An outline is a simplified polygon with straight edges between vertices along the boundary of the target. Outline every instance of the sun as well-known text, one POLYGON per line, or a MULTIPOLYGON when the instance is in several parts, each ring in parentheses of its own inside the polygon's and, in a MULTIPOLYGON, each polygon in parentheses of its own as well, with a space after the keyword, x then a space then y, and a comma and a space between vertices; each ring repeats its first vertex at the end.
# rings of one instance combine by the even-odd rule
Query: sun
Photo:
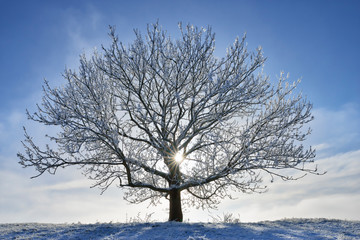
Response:
POLYGON ((174 158, 175 162, 180 163, 182 162, 184 158, 182 153, 178 152, 174 155, 174 158))

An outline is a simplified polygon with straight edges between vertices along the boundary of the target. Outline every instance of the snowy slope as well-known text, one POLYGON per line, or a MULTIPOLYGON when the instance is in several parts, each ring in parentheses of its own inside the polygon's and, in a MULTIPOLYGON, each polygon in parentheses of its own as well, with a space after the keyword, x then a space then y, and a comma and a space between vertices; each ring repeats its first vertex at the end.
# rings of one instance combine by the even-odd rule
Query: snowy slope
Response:
POLYGON ((240 223, 236 224, 214 223, 178 223, 174 222, 156 223, 140 223, 78 224, 40 224, 36 223, 16 224, 0 224, 0 239, 105 239, 152 239, 176 239, 199 240, 218 239, 222 240, 231 239, 360 239, 360 221, 349 221, 318 219, 289 219, 291 220, 271 221, 256 223, 240 223))

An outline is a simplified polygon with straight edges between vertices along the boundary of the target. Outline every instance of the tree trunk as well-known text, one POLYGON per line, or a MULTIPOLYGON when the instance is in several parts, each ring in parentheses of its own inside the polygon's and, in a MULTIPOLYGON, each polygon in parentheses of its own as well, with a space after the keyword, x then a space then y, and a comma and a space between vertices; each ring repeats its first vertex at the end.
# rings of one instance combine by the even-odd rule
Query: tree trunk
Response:
POLYGON ((169 221, 174 221, 181 222, 183 221, 183 217, 181 205, 181 193, 178 189, 174 189, 170 191, 170 202, 169 221))

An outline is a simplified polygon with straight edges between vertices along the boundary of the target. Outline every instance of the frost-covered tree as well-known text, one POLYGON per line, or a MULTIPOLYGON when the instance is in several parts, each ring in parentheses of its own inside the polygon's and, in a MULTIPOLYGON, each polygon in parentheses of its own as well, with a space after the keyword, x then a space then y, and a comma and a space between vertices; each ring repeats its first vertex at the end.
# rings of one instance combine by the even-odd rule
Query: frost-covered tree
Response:
POLYGON ((180 34, 178 39, 173 39, 157 24, 149 25, 145 37, 135 30, 136 37, 132 45, 124 46, 115 34, 114 28, 110 28, 111 46, 103 49, 102 53, 95 52, 91 59, 81 56, 79 71, 65 70, 66 85, 54 89, 45 80, 43 101, 35 113, 27 113, 30 119, 43 124, 60 127, 57 136, 48 136, 53 145, 41 148, 25 131, 24 153, 19 153, 20 164, 25 167, 35 167, 39 176, 46 172, 55 174, 57 169, 76 165, 81 167, 89 178, 95 180, 95 185, 105 191, 113 182, 122 188, 126 188, 125 199, 134 204, 148 200, 155 205, 162 197, 169 200, 169 220, 183 221, 181 202, 198 207, 213 207, 235 190, 246 192, 262 191, 265 187, 261 183, 262 173, 285 180, 298 179, 282 169, 292 169, 317 174, 315 168, 307 168, 305 164, 313 161, 315 154, 313 148, 305 149, 301 143, 311 131, 303 126, 312 120, 311 110, 312 105, 300 95, 291 94, 299 82, 290 85, 282 73, 277 84, 272 84, 262 70, 265 59, 260 48, 253 52, 247 52, 245 37, 236 40, 228 49, 225 58, 214 57, 215 37, 210 28, 198 28, 190 25, 183 27, 179 24, 180 34))

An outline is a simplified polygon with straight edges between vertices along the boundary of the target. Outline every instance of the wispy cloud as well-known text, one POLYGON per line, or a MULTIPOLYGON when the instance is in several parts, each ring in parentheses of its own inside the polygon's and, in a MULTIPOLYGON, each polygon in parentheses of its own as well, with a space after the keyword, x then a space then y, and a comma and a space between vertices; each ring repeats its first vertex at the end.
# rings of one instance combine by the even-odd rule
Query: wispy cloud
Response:
MULTIPOLYGON (((185 219, 189 218, 193 221, 204 221, 211 220, 210 215, 221 215, 225 212, 232 212, 236 218, 239 213, 241 221, 255 221, 267 219, 276 219, 288 217, 321 217, 355 219, 359 219, 357 214, 360 210, 360 192, 359 188, 360 180, 360 149, 346 151, 348 141, 356 141, 356 121, 360 121, 354 105, 349 105, 342 110, 334 111, 324 109, 315 111, 318 122, 313 126, 315 138, 319 148, 318 152, 324 152, 315 160, 321 171, 327 171, 327 175, 319 176, 309 175, 297 181, 284 182, 278 179, 272 184, 268 183, 269 191, 263 194, 237 194, 237 200, 224 200, 219 207, 219 211, 207 211, 185 208, 185 219), (337 125, 341 125, 341 131, 331 129, 337 125), (331 153, 326 153, 329 149, 331 153)), ((114 186, 102 195, 98 189, 89 189, 92 182, 81 175, 81 169, 66 169, 58 172, 56 176, 45 175, 33 180, 28 179, 35 174, 33 169, 21 169, 13 151, 3 151, 1 158, 2 169, 0 173, 2 179, 7 179, 0 184, 2 195, 0 207, 3 213, 0 217, 0 222, 38 221, 57 222, 87 222, 106 221, 125 221, 127 217, 136 216, 137 212, 148 213, 155 212, 154 218, 162 221, 166 219, 167 213, 167 200, 160 207, 147 209, 147 203, 130 207, 122 198, 122 190, 114 186)), ((48 140, 43 138, 44 132, 40 130, 37 124, 27 122, 23 116, 15 111, 4 121, 0 121, 0 126, 5 134, 2 142, 8 144, 19 144, 20 126, 26 124, 30 130, 40 142, 44 143, 48 140), (18 132, 14 136, 13 131, 18 132)))
POLYGON ((339 152, 345 152, 355 150, 359 148, 360 144, 360 106, 356 103, 349 103, 344 105, 341 109, 332 110, 324 108, 316 109, 313 112, 315 119, 311 124, 313 132, 309 139, 310 143, 317 148, 318 152, 321 156, 330 156, 339 152))
POLYGON ((64 27, 69 40, 68 49, 67 55, 65 59, 67 67, 72 68, 78 65, 79 59, 79 55, 84 53, 88 56, 91 56, 94 50, 109 41, 107 34, 107 25, 102 22, 103 18, 100 12, 97 11, 91 4, 87 4, 81 11, 78 9, 68 9, 64 12, 63 17, 65 22, 64 27))
MULTIPOLYGON (((225 200, 219 207, 219 211, 213 211, 209 214, 222 216, 223 213, 232 213, 235 217, 240 216, 240 221, 257 221, 266 219, 271 220, 296 217, 320 217, 350 219, 359 219, 358 212, 360 212, 360 191, 359 187, 360 181, 360 115, 359 106, 354 103, 343 105, 342 109, 332 110, 323 108, 314 110, 315 119, 312 125, 313 132, 309 139, 309 143, 317 149, 318 156, 314 162, 318 166, 319 172, 328 172, 321 176, 309 175, 296 181, 289 181, 285 182, 279 179, 273 183, 268 185, 268 192, 261 194, 237 194, 237 200, 225 200)), ((205 219, 209 213, 200 211, 190 211, 190 218, 195 219, 205 219)), ((265 180, 264 183, 270 182, 265 180)))
POLYGON ((360 211, 360 191, 359 187, 360 179, 360 150, 349 152, 318 160, 317 162, 322 170, 327 170, 326 174, 321 176, 309 175, 296 181, 289 181, 285 182, 278 180, 273 183, 268 185, 269 191, 263 194, 253 194, 249 195, 239 194, 237 200, 226 200, 222 205, 219 211, 213 213, 220 214, 223 212, 231 212, 235 214, 240 214, 241 221, 257 221, 266 219, 271 220, 296 217, 298 218, 313 217, 317 218, 322 217, 331 218, 354 219, 359 219, 358 214, 360 211))

